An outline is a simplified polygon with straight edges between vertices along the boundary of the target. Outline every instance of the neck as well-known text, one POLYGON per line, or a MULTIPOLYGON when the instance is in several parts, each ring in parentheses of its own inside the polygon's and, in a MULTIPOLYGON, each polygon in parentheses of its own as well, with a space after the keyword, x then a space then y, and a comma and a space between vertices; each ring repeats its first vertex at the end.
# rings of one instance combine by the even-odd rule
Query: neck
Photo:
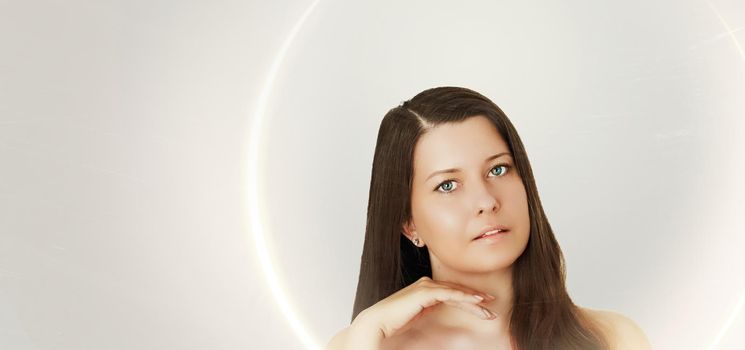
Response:
POLYGON ((434 316, 444 325, 461 328, 478 333, 491 334, 508 334, 513 300, 512 273, 512 266, 503 269, 480 273, 467 273, 452 270, 433 264, 433 280, 440 280, 459 284, 493 296, 497 299, 480 304, 498 316, 493 320, 483 320, 447 304, 442 304, 434 316))

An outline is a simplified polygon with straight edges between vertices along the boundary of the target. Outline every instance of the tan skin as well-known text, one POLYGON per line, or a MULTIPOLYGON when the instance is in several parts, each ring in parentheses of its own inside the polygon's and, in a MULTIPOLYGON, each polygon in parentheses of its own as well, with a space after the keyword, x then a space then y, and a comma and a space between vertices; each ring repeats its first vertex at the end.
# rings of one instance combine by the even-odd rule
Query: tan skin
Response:
MULTIPOLYGON (((414 244, 428 247, 432 269, 432 279, 425 278, 397 292, 360 313, 351 326, 336 335, 326 349, 510 349, 509 324, 512 295, 512 265, 526 248, 530 230, 527 196, 508 147, 491 122, 483 116, 476 116, 457 123, 440 125, 429 130, 419 138, 414 151, 414 175, 412 187, 412 219, 402 227, 405 236, 414 244), (489 225, 504 225, 510 230, 495 240, 473 240, 489 225), (458 170, 443 173, 437 171, 454 168, 458 170), (476 299, 473 295, 481 296, 483 300, 476 299)), ((590 318, 604 329, 614 349, 649 349, 649 343, 640 328, 631 320, 615 312, 581 308, 590 318)))
POLYGON ((463 339, 472 339, 475 343, 487 342, 509 349, 508 324, 512 295, 512 264, 522 253, 527 245, 530 228, 527 197, 522 181, 513 167, 514 163, 507 146, 490 122, 485 117, 474 117, 459 123, 440 125, 421 136, 414 151, 412 194, 412 220, 403 228, 406 236, 412 240, 416 236, 429 247, 433 280, 451 282, 493 295, 496 300, 484 303, 484 307, 500 317, 488 320, 480 320, 451 307, 436 307, 426 319, 426 327, 414 327, 422 339, 434 339, 442 344, 443 333, 449 338, 461 338, 464 331, 471 334, 463 339), (497 224, 504 225, 510 230, 497 241, 473 240, 486 227, 497 224), (442 169, 460 169, 453 172, 435 173, 442 169))

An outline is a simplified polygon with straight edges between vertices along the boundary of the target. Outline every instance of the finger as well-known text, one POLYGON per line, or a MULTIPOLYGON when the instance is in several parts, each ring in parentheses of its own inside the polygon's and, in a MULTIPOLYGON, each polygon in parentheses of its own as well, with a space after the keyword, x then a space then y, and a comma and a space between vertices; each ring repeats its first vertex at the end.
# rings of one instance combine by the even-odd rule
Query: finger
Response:
POLYGON ((434 281, 437 283, 448 286, 454 288, 462 290, 465 292, 472 294, 477 294, 482 296, 487 300, 493 300, 497 299, 493 296, 487 293, 476 290, 466 286, 461 285, 456 283, 445 281, 434 281))
POLYGON ((439 281, 433 281, 436 283, 454 288, 459 289, 472 294, 479 294, 483 296, 487 299, 495 299, 495 297, 485 292, 479 291, 464 285, 459 284, 452 282, 447 281, 443 281, 437 280, 439 281))
POLYGON ((485 320, 495 319, 496 317, 492 312, 487 309, 477 305, 469 303, 457 302, 451 301, 447 301, 443 303, 452 306, 461 310, 469 313, 475 315, 475 316, 485 320))
POLYGON ((484 301, 484 298, 480 295, 468 293, 461 290, 448 287, 437 287, 433 288, 428 288, 424 290, 429 294, 425 298, 433 299, 437 302, 453 301, 474 304, 478 304, 484 301))

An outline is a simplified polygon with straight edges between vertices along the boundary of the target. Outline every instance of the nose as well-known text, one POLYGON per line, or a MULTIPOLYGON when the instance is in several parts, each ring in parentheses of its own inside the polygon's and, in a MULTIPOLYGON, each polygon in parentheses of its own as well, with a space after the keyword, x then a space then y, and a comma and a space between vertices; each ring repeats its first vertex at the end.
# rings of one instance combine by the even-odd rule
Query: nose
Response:
POLYGON ((481 215, 485 213, 492 212, 497 212, 501 206, 496 196, 490 192, 493 191, 486 186, 482 185, 478 194, 476 205, 477 205, 478 214, 481 215))

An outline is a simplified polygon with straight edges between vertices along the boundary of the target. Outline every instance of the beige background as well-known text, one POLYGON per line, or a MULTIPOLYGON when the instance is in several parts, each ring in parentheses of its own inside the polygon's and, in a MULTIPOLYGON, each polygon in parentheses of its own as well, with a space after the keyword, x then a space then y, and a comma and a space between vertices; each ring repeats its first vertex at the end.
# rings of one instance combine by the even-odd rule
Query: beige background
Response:
POLYGON ((627 1, 609 5, 591 1, 543 2, 464 2, 456 7, 448 2, 317 2, 290 43, 285 40, 312 2, 170 1, 6 1, 0 3, 0 349, 297 349, 324 342, 349 321, 358 271, 373 149, 379 121, 387 110, 429 86, 456 85, 471 87, 493 99, 511 118, 526 145, 545 208, 567 259, 569 293, 579 305, 623 312, 643 327, 656 349, 745 348, 745 257, 744 198, 745 112, 745 5, 736 1, 627 1), (248 222, 250 203, 261 203, 260 221, 248 222), (261 118, 260 139, 248 139, 256 119, 261 118), (248 161, 252 149, 261 152, 260 169, 248 161), (273 292, 267 278, 275 278, 285 297, 273 292), (257 247, 267 254, 271 266, 258 259, 257 247), (260 174, 256 183, 246 179, 252 169, 260 174), (298 328, 310 337, 298 338, 298 328))

